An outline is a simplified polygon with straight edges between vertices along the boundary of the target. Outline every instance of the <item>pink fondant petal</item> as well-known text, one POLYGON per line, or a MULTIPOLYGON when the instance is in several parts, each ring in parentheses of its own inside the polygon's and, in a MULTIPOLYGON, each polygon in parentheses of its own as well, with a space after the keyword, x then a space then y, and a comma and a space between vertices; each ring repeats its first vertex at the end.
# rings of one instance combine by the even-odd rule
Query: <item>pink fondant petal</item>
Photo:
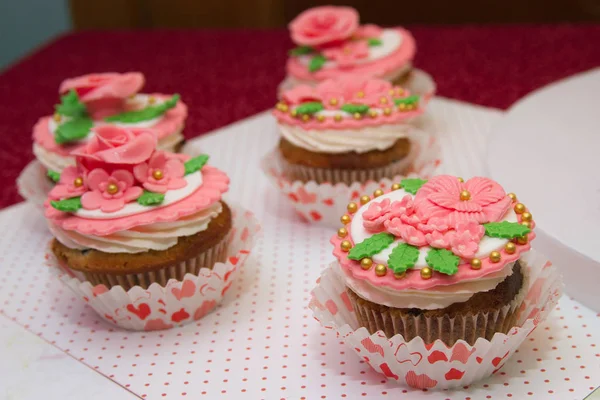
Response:
POLYGON ((487 206, 482 210, 485 215, 485 222, 496 222, 501 220, 511 206, 512 200, 507 196, 495 203, 487 206))
POLYGON ((502 187, 496 182, 488 178, 479 177, 475 177, 468 180, 465 184, 465 189, 469 191, 472 199, 477 202, 482 206, 499 201, 501 199, 506 195, 502 187))
POLYGON ((138 181, 143 183, 147 180, 149 167, 147 163, 142 163, 135 166, 134 165, 133 172, 135 177, 138 181))
POLYGON ((100 190, 104 191, 106 188, 106 182, 108 181, 109 177, 108 173, 104 169, 96 168, 89 173, 87 177, 87 182, 90 189, 95 190, 100 190))
POLYGON ((82 207, 87 210, 94 210, 100 208, 102 204, 105 200, 102 195, 99 191, 92 191, 82 194, 81 199, 82 207))
POLYGON ((133 186, 124 191, 123 196, 124 202, 129 202, 135 200, 142 195, 143 191, 143 189, 142 188, 137 186, 133 186))
POLYGON ((167 159, 166 153, 163 151, 156 151, 152 156, 148 162, 150 169, 163 169, 167 159))
POLYGON ((183 162, 178 159, 171 158, 167 160, 164 165, 164 169, 170 178, 180 178, 184 176, 185 172, 185 167, 183 162))
POLYGON ((101 204, 100 208, 102 212, 108 213, 115 212, 121 209, 125 206, 125 202, 123 198, 122 197, 120 198, 106 199, 105 198, 101 204))
MULTIPOLYGON (((126 170, 117 170, 112 173, 111 176, 112 177, 119 181, 124 182, 127 188, 128 187, 132 186, 134 182, 134 178, 131 172, 130 172, 126 170)), ((125 188, 120 189, 124 191, 125 188)))
POLYGON ((187 181, 185 179, 181 178, 173 178, 175 179, 170 179, 167 186, 170 190, 183 188, 184 187, 187 185, 187 181))
POLYGON ((149 181, 143 183, 143 187, 147 190, 152 192, 161 193, 166 193, 168 189, 167 185, 163 184, 156 184, 149 181))

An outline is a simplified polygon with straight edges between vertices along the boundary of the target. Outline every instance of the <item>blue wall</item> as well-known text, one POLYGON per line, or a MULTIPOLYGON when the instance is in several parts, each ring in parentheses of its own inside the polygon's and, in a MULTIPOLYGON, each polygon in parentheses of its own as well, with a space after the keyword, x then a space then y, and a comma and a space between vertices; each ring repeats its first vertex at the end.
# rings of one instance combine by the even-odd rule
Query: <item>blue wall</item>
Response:
POLYGON ((70 29, 71 25, 67 0, 0 0, 0 70, 29 53, 37 47, 54 37, 70 29))

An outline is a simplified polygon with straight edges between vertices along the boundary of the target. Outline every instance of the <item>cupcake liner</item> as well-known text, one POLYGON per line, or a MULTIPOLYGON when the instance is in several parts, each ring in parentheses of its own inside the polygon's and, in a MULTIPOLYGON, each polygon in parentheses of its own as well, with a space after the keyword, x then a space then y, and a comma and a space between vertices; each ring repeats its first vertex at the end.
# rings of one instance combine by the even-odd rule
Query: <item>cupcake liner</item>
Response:
POLYGON ((447 343, 454 343, 462 337, 468 344, 473 345, 478 337, 484 337, 490 341, 496 332, 508 332, 511 327, 515 325, 519 307, 522 303, 528 284, 528 277, 529 269, 522 271, 524 276, 523 287, 511 302, 505 306, 491 313, 482 312, 454 317, 428 317, 421 315, 413 316, 407 315, 397 316, 389 309, 385 311, 376 311, 363 304, 358 303, 353 298, 356 294, 348 293, 359 325, 368 327, 369 332, 383 331, 390 338, 395 332, 402 335, 405 340, 409 341, 416 337, 421 337, 427 344, 439 339, 447 343))
MULTIPOLYGON (((404 168, 404 174, 390 173, 384 178, 373 179, 381 173, 380 169, 376 169, 357 171, 344 171, 348 176, 352 175, 354 179, 350 184, 340 182, 332 184, 330 180, 323 180, 327 175, 331 178, 342 177, 343 173, 332 170, 328 171, 323 169, 306 168, 305 174, 311 174, 311 179, 305 182, 299 180, 291 181, 285 173, 288 164, 282 158, 279 154, 279 150, 275 149, 266 155, 261 164, 263 170, 278 189, 288 198, 299 215, 307 221, 321 224, 331 227, 337 227, 339 223, 339 218, 345 213, 348 202, 356 200, 365 193, 372 193, 375 189, 388 188, 393 183, 408 177, 428 178, 434 174, 435 169, 439 166, 441 153, 439 145, 433 136, 420 131, 411 136, 412 146, 409 165, 404 168)), ((399 168, 394 164, 390 169, 399 168)))
POLYGON ((517 323, 509 329, 507 334, 495 333, 490 341, 480 337, 473 346, 460 339, 452 346, 447 346, 440 339, 428 344, 419 336, 407 342, 400 333, 388 339, 380 330, 371 336, 365 327, 360 327, 342 279, 334 270, 335 263, 325 270, 312 293, 312 298, 309 306, 313 311, 314 316, 324 328, 332 330, 366 362, 376 371, 383 374, 390 380, 419 389, 444 389, 468 385, 476 381, 489 376, 497 371, 527 337, 556 305, 562 293, 562 280, 556 267, 542 255, 532 250, 521 258, 522 265, 527 271, 528 280, 522 295, 523 299, 517 310, 517 323))
MULTIPOLYGON (((229 235, 228 243, 222 243, 226 250, 225 262, 216 262, 212 268, 200 268, 197 274, 186 273, 182 280, 169 279, 165 284, 153 283, 146 289, 137 285, 126 291, 120 286, 115 286, 109 289, 103 284, 93 285, 88 281, 83 281, 74 276, 70 270, 62 267, 52 253, 47 254, 46 259, 51 271, 70 289, 98 313, 106 321, 121 328, 136 331, 150 331, 170 328, 198 320, 209 312, 219 304, 230 287, 238 272, 248 257, 254 242, 254 236, 261 228, 252 213, 237 206, 232 206, 233 226, 229 235)), ((218 256, 218 249, 212 257, 218 256)))
POLYGON ((43 205, 47 198, 48 194, 55 184, 47 177, 47 170, 38 160, 33 160, 22 170, 16 182, 19 194, 27 201, 33 204, 38 209, 43 212, 43 205))

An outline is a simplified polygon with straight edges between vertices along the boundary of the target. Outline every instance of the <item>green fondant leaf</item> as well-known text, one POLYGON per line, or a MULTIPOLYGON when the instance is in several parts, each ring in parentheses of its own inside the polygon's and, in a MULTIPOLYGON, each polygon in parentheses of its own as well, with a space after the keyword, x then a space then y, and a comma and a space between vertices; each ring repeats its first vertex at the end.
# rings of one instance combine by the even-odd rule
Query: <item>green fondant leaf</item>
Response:
POLYGON ((75 197, 67 199, 58 201, 51 201, 51 206, 60 211, 74 213, 82 207, 81 202, 81 197, 75 197))
POLYGON ((343 104, 345 105, 341 106, 341 110, 352 114, 356 113, 360 113, 361 114, 365 113, 369 110, 369 106, 368 105, 350 104, 343 104))
POLYGON ((411 179, 404 179, 400 181, 401 186, 405 191, 414 195, 415 195, 418 190, 428 181, 417 178, 413 178, 411 179))
POLYGON ((312 58, 309 64, 309 71, 311 72, 315 72, 321 69, 326 62, 326 58, 322 55, 318 54, 313 57, 312 58))
POLYGON ((378 46, 382 44, 383 43, 381 39, 375 38, 369 38, 368 41, 368 45, 371 46, 378 46))
POLYGON ((419 250, 417 247, 410 245, 406 243, 399 243, 392 251, 388 259, 388 266, 392 269, 394 273, 401 273, 414 266, 419 256, 419 250))
POLYGON ((447 275, 453 275, 458 272, 458 265, 461 259, 450 251, 445 249, 431 249, 428 253, 426 257, 426 261, 429 266, 434 270, 447 275))
POLYGON ((110 122, 135 123, 150 120, 160 116, 170 109, 175 107, 180 98, 179 94, 174 94, 171 98, 160 104, 153 106, 149 106, 144 109, 126 112, 105 118, 105 121, 110 122))
POLYGON ((164 200, 165 195, 161 193, 150 192, 148 191, 144 191, 142 195, 137 199, 137 201, 140 205, 147 206, 152 206, 156 205, 161 204, 164 200))
POLYGON ((60 173, 57 172, 52 170, 48 170, 47 172, 47 176, 54 182, 58 182, 60 179, 60 173))
POLYGON ((414 105, 418 104, 420 96, 416 95, 412 95, 404 98, 398 98, 394 99, 395 106, 396 105, 404 104, 407 105, 414 105))
POLYGON ((314 50, 313 48, 309 46, 297 46, 299 47, 294 48, 289 51, 289 55, 293 56, 297 56, 309 54, 315 51, 314 50))
POLYGON ((308 103, 303 103, 300 105, 295 109, 298 114, 314 114, 324 109, 323 103, 319 102, 306 102, 308 103))
POLYGON ((187 175, 197 171, 201 169, 207 162, 209 158, 209 156, 205 154, 203 154, 189 160, 184 164, 185 168, 185 175, 187 175))
POLYGON ((87 110, 85 105, 80 101, 78 96, 75 90, 71 90, 66 94, 61 97, 61 103, 55 106, 56 112, 62 115, 75 118, 82 117, 87 115, 87 110))
POLYGON ((513 222, 504 221, 502 222, 495 222, 483 224, 487 236, 498 238, 511 239, 523 236, 530 233, 531 229, 519 223, 513 222))
POLYGON ((394 236, 388 233, 383 232, 374 235, 357 244, 349 251, 348 258, 355 260, 359 260, 366 257, 370 257, 378 253, 390 245, 394 240, 394 236))
POLYGON ((55 143, 62 144, 83 139, 88 135, 93 125, 93 123, 91 119, 87 117, 79 117, 81 118, 76 118, 59 125, 56 129, 54 136, 55 136, 55 143))

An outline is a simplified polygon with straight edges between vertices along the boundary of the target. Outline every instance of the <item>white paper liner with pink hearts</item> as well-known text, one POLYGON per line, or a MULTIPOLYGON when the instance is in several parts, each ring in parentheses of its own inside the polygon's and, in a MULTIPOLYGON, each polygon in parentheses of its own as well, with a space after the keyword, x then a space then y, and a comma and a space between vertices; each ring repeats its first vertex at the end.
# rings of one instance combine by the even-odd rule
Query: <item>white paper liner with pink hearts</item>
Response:
POLYGON ((351 201, 357 201, 361 195, 373 193, 377 189, 389 189, 393 183, 396 183, 405 178, 417 177, 426 179, 433 175, 436 169, 441 164, 441 150, 439 144, 432 135, 415 129, 410 137, 412 145, 411 156, 413 162, 404 175, 396 175, 390 179, 384 178, 378 181, 371 180, 355 182, 349 185, 342 183, 338 184, 296 181, 292 182, 286 178, 277 148, 273 150, 264 157, 261 164, 263 170, 273 183, 290 201, 298 214, 308 222, 317 223, 336 228, 340 226, 340 218, 346 211, 347 204, 351 201))
POLYGON ((171 278, 164 287, 155 282, 146 289, 136 286, 126 291, 120 286, 113 287, 109 290, 103 285, 94 286, 87 281, 81 281, 60 266, 53 254, 48 253, 46 259, 51 270, 56 273, 60 280, 110 324, 133 331, 148 331, 166 329, 186 324, 200 319, 220 303, 233 282, 239 270, 247 259, 254 243, 256 234, 260 229, 258 222, 252 213, 234 205, 232 209, 234 220, 228 248, 227 262, 216 263, 212 269, 202 268, 198 276, 187 273, 181 282, 171 278))
POLYGON ((400 334, 389 339, 380 331, 370 335, 366 328, 359 327, 342 278, 333 269, 335 262, 324 271, 312 293, 312 298, 309 306, 313 311, 314 317, 327 329, 332 330, 366 362, 376 371, 383 374, 390 380, 419 389, 444 389, 469 385, 496 372, 514 352, 525 339, 547 316, 557 303, 562 293, 562 279, 556 267, 542 255, 532 250, 521 258, 522 265, 528 268, 529 279, 524 299, 519 311, 518 323, 506 334, 496 333, 490 342, 480 337, 472 347, 462 340, 449 347, 439 340, 431 344, 425 344, 419 336, 407 343, 400 334))

